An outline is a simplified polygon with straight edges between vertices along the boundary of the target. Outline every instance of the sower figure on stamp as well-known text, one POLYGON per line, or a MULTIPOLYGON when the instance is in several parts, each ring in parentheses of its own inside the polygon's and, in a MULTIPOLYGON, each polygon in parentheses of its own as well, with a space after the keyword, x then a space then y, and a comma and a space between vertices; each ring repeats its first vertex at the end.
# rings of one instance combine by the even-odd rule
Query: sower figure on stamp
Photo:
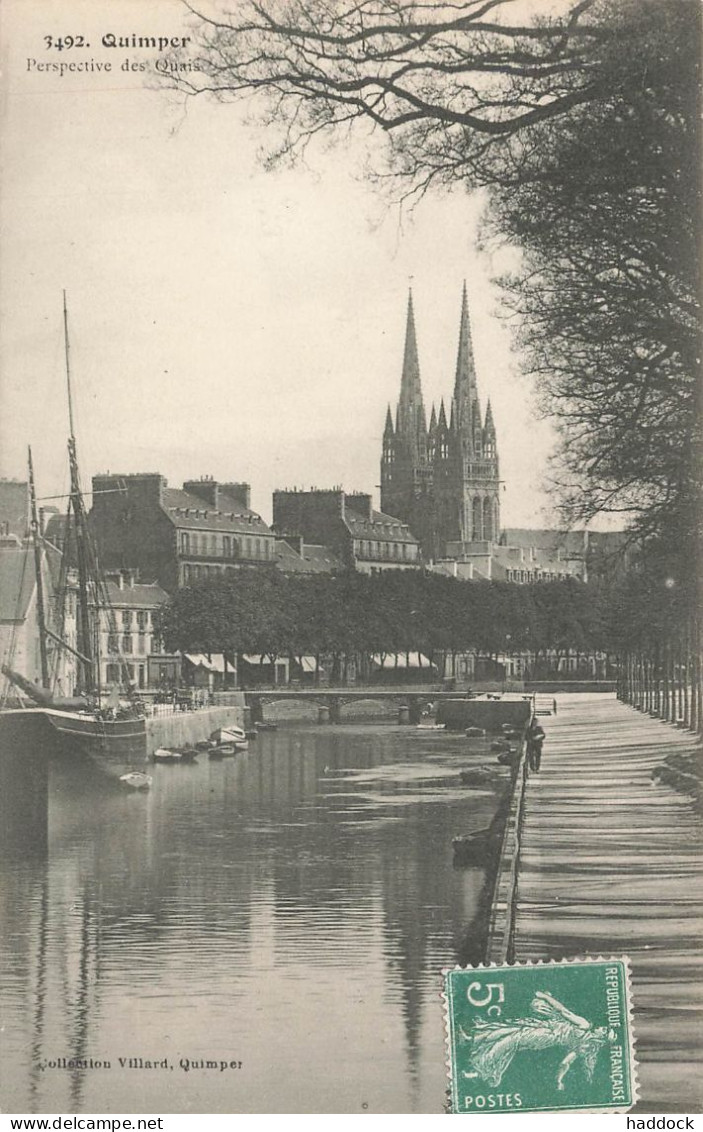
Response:
POLYGON ((541 763, 542 747, 545 737, 545 731, 535 718, 533 720, 528 729, 526 737, 528 765, 530 770, 538 773, 541 763))
POLYGON ((466 1078, 481 1077, 494 1087, 499 1086, 506 1071, 517 1054, 525 1051, 536 1052, 561 1047, 565 1054, 558 1067, 556 1085, 558 1091, 564 1091, 564 1079, 576 1061, 581 1059, 587 1080, 591 1080, 599 1053, 606 1044, 616 1039, 616 1031, 603 1027, 594 1027, 591 1022, 571 1011, 548 992, 537 991, 531 1003, 532 1017, 496 1022, 476 1020, 470 1034, 461 1029, 462 1040, 471 1042, 470 1070, 461 1075, 466 1078))

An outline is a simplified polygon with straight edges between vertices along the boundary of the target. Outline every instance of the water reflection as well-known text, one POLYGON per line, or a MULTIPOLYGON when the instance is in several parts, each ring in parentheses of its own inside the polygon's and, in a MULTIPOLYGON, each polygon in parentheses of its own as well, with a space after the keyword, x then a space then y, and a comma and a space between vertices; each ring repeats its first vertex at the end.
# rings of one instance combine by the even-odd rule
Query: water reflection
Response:
POLYGON ((65 766, 52 768, 48 859, 6 865, 1 888, 5 982, 4 1103, 8 1111, 159 1112, 356 1112, 439 1112, 444 1098, 443 1034, 438 971, 456 961, 483 882, 481 870, 452 870, 451 837, 487 825, 496 807, 496 793, 460 786, 457 770, 487 756, 485 751, 468 752, 466 738, 384 726, 349 726, 334 728, 299 728, 264 734, 237 760, 154 767, 154 786, 147 795, 107 792, 99 777, 65 766), (181 1069, 180 1059, 242 1062, 242 1069, 181 1069), (69 1067, 70 1059, 88 1062, 88 1068, 69 1067))

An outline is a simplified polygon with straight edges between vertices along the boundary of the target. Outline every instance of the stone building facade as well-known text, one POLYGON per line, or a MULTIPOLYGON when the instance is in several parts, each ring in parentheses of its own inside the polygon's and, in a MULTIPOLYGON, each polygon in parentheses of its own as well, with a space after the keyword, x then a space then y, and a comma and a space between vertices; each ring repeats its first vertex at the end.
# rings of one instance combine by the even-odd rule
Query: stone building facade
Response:
POLYGON ((421 565, 420 546, 407 524, 373 508, 371 495, 362 493, 346 493, 340 487, 329 490, 284 490, 273 492, 273 525, 278 534, 283 538, 296 537, 307 543, 327 547, 345 567, 365 573, 377 573, 392 569, 418 569, 421 565))
POLYGON ((105 687, 120 686, 128 679, 138 689, 145 689, 150 683, 149 658, 160 651, 156 620, 159 608, 167 601, 168 595, 158 584, 137 582, 133 571, 114 571, 107 574, 105 582, 109 607, 100 609, 100 643, 101 685, 105 687))
POLYGON ((164 476, 154 474, 100 475, 93 477, 93 505, 90 515, 91 526, 104 568, 136 571, 142 580, 156 582, 168 592, 218 573, 244 566, 276 566, 276 549, 274 532, 250 506, 250 489, 247 483, 219 483, 209 478, 186 481, 182 489, 170 488, 164 476))

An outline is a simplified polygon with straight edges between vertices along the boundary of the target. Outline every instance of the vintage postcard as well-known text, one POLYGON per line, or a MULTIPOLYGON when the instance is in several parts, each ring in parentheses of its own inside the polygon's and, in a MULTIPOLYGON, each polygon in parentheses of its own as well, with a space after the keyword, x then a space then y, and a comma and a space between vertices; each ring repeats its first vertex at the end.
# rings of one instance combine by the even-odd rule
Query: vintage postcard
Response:
POLYGON ((699 122, 700 4, 686 0, 39 0, 5 0, 0 11, 0 937, 2 945, 0 1108, 6 1113, 352 1113, 701 1112, 700 764, 703 699, 700 623, 699 122))

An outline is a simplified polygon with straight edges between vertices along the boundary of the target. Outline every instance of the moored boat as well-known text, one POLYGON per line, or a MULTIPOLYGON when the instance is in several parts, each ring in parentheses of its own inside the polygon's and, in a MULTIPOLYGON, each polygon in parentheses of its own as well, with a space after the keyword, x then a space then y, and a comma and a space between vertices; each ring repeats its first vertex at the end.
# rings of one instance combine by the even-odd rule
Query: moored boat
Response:
POLYGON ((29 450, 29 484, 32 542, 34 547, 36 600, 41 676, 41 685, 35 684, 6 664, 2 670, 12 684, 20 690, 18 698, 23 706, 0 712, 0 732, 11 734, 17 742, 36 732, 37 718, 22 719, 23 710, 42 717, 45 725, 42 739, 54 753, 88 755, 99 759, 101 767, 113 777, 121 777, 127 752, 146 756, 146 723, 143 710, 137 701, 124 662, 120 662, 124 691, 114 686, 106 700, 100 681, 100 615, 108 617, 111 633, 116 637, 117 629, 105 581, 98 568, 98 558, 92 538, 80 482, 72 404, 67 311, 64 294, 63 316, 69 424, 68 455, 70 478, 65 541, 60 574, 62 581, 54 603, 62 608, 70 587, 76 590, 76 632, 75 643, 64 638, 62 618, 49 629, 41 565, 42 547, 31 454, 29 450), (76 695, 69 699, 55 695, 49 661, 51 648, 72 655, 76 662, 76 695), (74 569, 68 550, 70 544, 75 549, 75 578, 69 587, 69 575, 74 569), (36 706, 25 709, 23 695, 36 706))
POLYGON ((161 747, 155 750, 151 756, 153 761, 157 763, 191 763, 196 761, 199 751, 194 747, 177 747, 173 748, 161 747))
POLYGON ((209 758, 215 760, 236 756, 237 751, 236 745, 224 743, 214 745, 209 752, 209 758))
POLYGON ((119 782, 128 789, 137 790, 148 790, 152 784, 152 778, 148 774, 138 771, 132 771, 124 774, 119 777, 119 782))

